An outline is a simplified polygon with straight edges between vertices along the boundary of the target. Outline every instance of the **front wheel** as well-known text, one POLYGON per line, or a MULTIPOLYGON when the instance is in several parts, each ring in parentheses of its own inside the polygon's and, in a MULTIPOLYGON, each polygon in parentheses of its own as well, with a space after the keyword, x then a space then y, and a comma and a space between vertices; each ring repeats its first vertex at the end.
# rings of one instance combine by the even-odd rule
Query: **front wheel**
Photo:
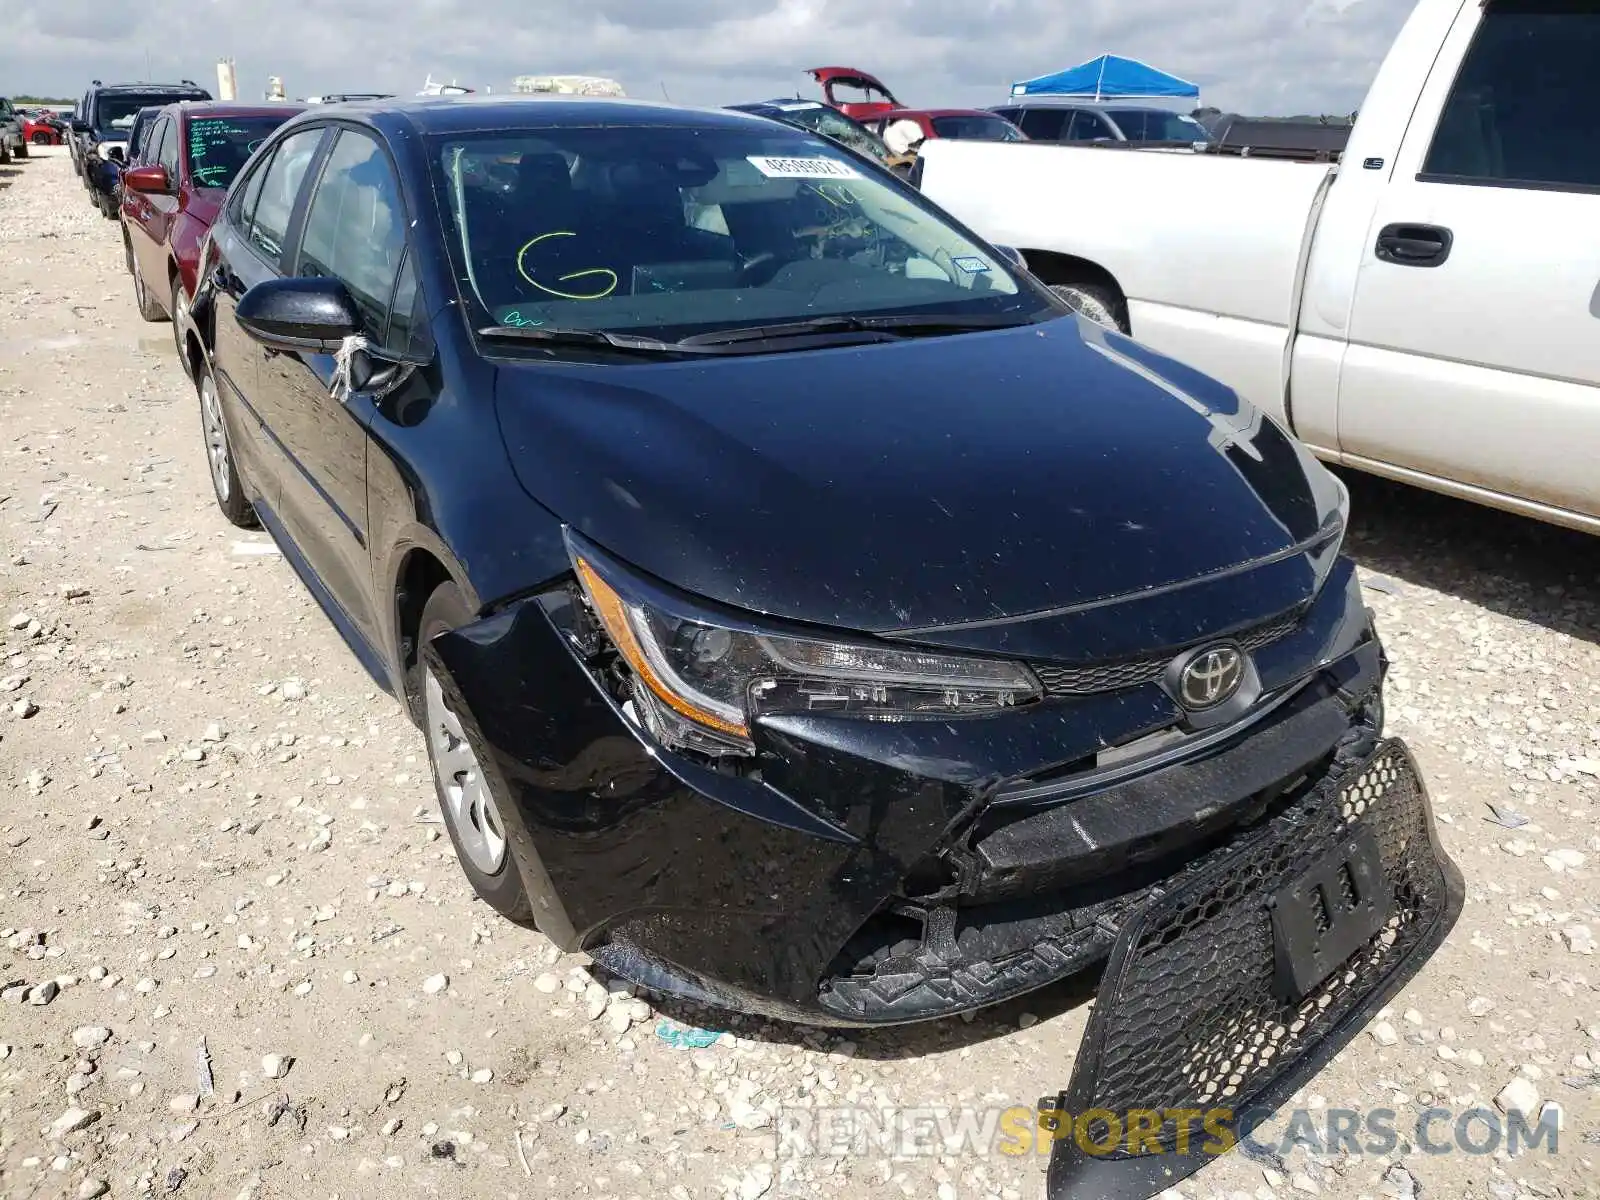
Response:
MULTIPOLYGON (((413 670, 414 691, 422 696, 423 729, 436 790, 444 820, 464 875, 478 896, 508 920, 524 925, 533 925, 533 910, 510 852, 506 828, 478 758, 457 713, 451 707, 441 683, 420 657, 413 670)), ((447 581, 434 589, 424 607, 419 628, 419 645, 425 645, 438 635, 470 623, 475 618, 458 586, 447 581)))
POLYGON ((215 379, 207 365, 202 363, 197 366, 196 387, 209 470, 218 507, 230 523, 240 528, 257 528, 258 522, 253 507, 245 495, 235 466, 215 379))
POLYGON ((14 153, 15 157, 22 159, 29 157, 29 147, 27 142, 23 141, 16 146, 14 153))
POLYGON ((31 140, 34 145, 45 146, 53 144, 51 136, 43 131, 36 131, 31 136, 31 140))
POLYGON ((167 315, 147 286, 137 257, 133 255, 131 264, 135 298, 141 317, 145 320, 153 323, 162 321, 167 315))

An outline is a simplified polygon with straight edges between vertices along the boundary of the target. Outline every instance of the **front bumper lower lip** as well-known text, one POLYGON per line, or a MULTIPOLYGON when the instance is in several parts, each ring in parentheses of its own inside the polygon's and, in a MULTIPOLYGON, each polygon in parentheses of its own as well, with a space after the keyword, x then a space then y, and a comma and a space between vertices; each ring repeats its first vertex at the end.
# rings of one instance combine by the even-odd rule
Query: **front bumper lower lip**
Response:
POLYGON ((1421 967, 1446 937, 1461 912, 1464 890, 1460 872, 1439 844, 1423 782, 1408 749, 1397 739, 1381 743, 1368 757, 1331 776, 1313 797, 1192 866, 1167 892, 1143 904, 1127 921, 1111 954, 1068 1089, 1042 1104, 1041 1121, 1056 1131, 1048 1178, 1048 1200, 1144 1200, 1192 1174, 1244 1137, 1328 1062, 1421 967), (1279 993, 1268 899, 1353 836, 1375 838, 1392 904, 1388 925, 1296 1002, 1279 993), (1159 1154, 1146 1142, 1133 1154, 1126 1133, 1135 1113, 1158 1120, 1159 1154), (1184 1110, 1194 1115, 1188 1137, 1177 1136, 1184 1110), (1204 1133, 1201 1113, 1214 1121, 1204 1133))

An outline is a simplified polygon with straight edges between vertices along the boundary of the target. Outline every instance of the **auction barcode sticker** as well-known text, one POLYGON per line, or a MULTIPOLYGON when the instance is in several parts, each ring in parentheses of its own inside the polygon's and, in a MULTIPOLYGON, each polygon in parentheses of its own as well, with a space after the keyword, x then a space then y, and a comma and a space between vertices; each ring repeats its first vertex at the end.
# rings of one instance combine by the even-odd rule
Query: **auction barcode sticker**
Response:
POLYGON ((860 179, 860 174, 848 164, 829 158, 806 158, 759 156, 749 156, 747 160, 768 178, 802 179, 813 180, 860 179))

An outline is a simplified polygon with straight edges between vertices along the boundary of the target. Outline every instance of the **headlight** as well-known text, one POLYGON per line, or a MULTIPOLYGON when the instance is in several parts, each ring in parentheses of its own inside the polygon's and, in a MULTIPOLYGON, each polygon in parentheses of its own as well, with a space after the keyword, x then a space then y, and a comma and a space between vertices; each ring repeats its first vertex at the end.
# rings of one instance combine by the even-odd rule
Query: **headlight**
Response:
POLYGON ((715 755, 754 754, 748 724, 755 715, 774 713, 829 713, 884 720, 945 717, 993 712, 1040 699, 1041 687, 1026 666, 1010 662, 791 635, 717 622, 651 592, 595 552, 569 539, 574 568, 590 607, 631 672, 631 693, 643 723, 663 743, 715 755))

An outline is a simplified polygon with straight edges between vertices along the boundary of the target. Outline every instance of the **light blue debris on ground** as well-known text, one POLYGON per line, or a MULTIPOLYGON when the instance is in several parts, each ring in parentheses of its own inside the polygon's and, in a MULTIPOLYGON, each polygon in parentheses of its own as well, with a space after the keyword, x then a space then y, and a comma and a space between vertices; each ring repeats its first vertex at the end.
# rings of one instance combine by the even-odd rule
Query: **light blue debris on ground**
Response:
POLYGON ((720 1031, 686 1026, 663 1018, 656 1027, 656 1037, 676 1049, 696 1049, 710 1047, 721 1037, 720 1031))

